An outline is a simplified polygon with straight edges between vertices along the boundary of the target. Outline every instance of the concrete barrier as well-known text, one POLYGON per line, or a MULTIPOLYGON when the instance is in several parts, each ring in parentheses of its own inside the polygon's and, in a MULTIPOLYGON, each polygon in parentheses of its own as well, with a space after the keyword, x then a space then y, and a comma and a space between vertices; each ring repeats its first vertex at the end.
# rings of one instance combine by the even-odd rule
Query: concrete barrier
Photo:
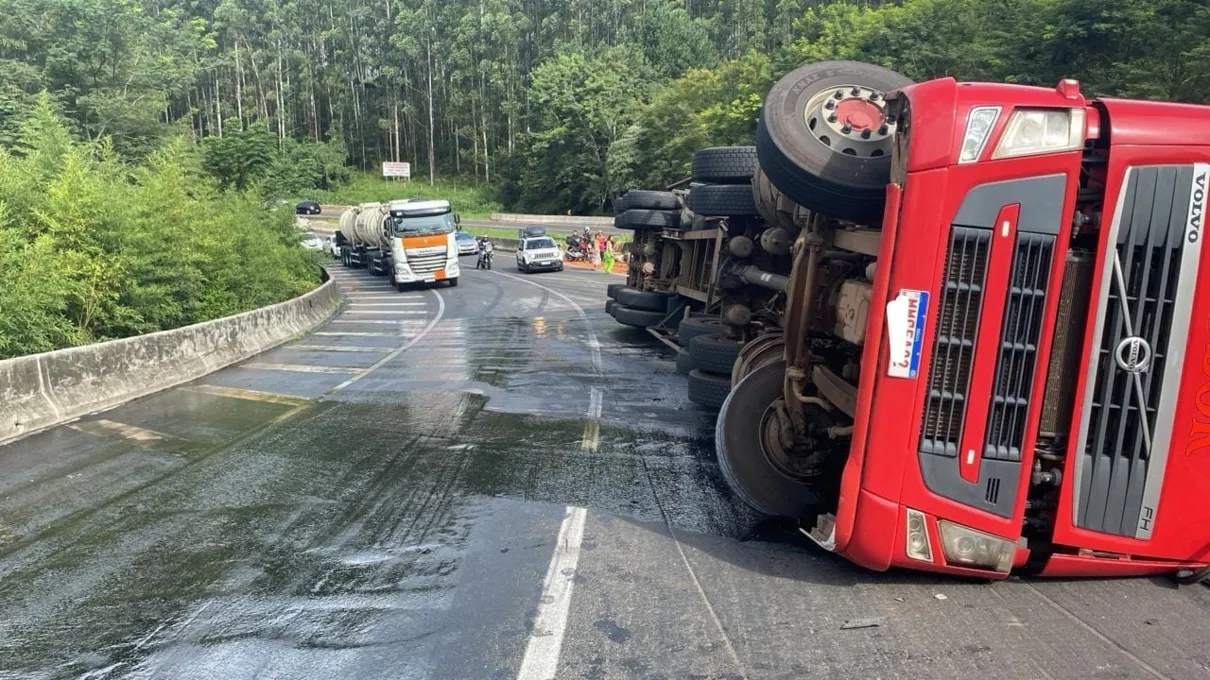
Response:
POLYGON ((542 215, 499 213, 493 213, 490 221, 508 223, 532 223, 530 224, 600 227, 612 227, 614 221, 614 217, 597 217, 554 215, 542 215))
POLYGON ((278 345, 326 320, 337 308, 341 298, 330 279, 316 289, 297 298, 241 314, 171 330, 0 361, 0 444, 60 423, 196 379, 278 345))

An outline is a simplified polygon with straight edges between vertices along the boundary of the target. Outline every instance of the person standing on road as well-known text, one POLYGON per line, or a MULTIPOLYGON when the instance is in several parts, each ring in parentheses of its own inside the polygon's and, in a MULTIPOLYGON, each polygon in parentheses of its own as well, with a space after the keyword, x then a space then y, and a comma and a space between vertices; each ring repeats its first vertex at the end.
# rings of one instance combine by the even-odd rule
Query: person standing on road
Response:
POLYGON ((590 238, 585 241, 585 246, 587 250, 588 258, 588 262, 595 267, 599 262, 598 256, 599 252, 597 248, 595 240, 590 238))
POLYGON ((612 273, 614 265, 614 246, 613 237, 611 236, 605 241, 602 258, 603 262, 603 271, 606 273, 612 273))

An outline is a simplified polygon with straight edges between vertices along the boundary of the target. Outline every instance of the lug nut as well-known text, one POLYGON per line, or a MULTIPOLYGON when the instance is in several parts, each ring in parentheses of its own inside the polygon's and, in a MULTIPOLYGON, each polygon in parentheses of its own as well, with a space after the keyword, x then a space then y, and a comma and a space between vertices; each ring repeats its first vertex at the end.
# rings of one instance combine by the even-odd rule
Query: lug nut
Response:
POLYGON ((850 93, 855 96, 860 94, 861 91, 859 87, 854 86, 851 90, 850 93))
POLYGON ((834 94, 834 98, 839 100, 843 98, 844 94, 842 90, 837 90, 834 94))
POLYGON ((879 128, 879 134, 884 136, 888 134, 889 130, 889 129, 888 125, 884 124, 879 128))
POLYGON ((844 124, 846 125, 842 126, 841 131, 843 134, 848 134, 852 132, 852 127, 848 124, 844 124))
POLYGON ((834 108, 836 103, 832 100, 830 99, 826 101, 824 105, 826 109, 830 110, 834 108))
POLYGON ((896 121, 895 116, 891 115, 887 115, 886 117, 885 115, 885 120, 886 124, 894 124, 896 121))
POLYGON ((836 113, 832 113, 828 116, 828 120, 830 123, 834 123, 838 121, 838 117, 836 113))
POLYGON ((864 139, 869 139, 871 136, 871 132, 869 129, 865 129, 861 131, 861 137, 864 139))
POLYGON ((871 92, 870 95, 870 101, 874 102, 878 101, 878 93, 876 92, 871 92))

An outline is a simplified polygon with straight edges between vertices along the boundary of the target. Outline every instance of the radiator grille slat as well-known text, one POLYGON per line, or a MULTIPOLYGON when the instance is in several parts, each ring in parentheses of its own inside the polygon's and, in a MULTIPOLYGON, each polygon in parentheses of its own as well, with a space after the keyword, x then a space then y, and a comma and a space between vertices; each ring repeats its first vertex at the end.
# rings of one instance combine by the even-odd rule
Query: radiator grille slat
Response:
POLYGON ((1025 430, 1037 361, 1037 348, 1039 343, 1055 242, 1054 236, 1024 233, 1018 235, 1014 253, 1001 333, 999 353, 984 448, 984 457, 989 459, 1019 462, 1022 456, 1025 430))
POLYGON ((951 232, 945 263, 941 302, 938 307, 934 344, 929 372, 929 388, 922 425, 920 448, 922 452, 956 458, 960 442, 980 313, 982 307, 991 232, 987 230, 954 226, 951 232))

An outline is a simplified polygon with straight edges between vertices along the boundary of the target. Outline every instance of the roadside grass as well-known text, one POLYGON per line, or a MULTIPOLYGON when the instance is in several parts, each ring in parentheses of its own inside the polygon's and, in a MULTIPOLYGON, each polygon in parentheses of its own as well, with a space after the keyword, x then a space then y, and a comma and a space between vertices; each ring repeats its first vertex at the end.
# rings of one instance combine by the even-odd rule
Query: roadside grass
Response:
POLYGON ((432 186, 424 179, 400 180, 391 181, 370 173, 355 174, 348 184, 331 190, 312 192, 315 201, 326 204, 349 205, 372 202, 380 202, 408 198, 449 200, 454 211, 466 218, 487 219, 494 212, 500 212, 502 208, 500 204, 489 197, 487 188, 453 180, 439 180, 432 186))

